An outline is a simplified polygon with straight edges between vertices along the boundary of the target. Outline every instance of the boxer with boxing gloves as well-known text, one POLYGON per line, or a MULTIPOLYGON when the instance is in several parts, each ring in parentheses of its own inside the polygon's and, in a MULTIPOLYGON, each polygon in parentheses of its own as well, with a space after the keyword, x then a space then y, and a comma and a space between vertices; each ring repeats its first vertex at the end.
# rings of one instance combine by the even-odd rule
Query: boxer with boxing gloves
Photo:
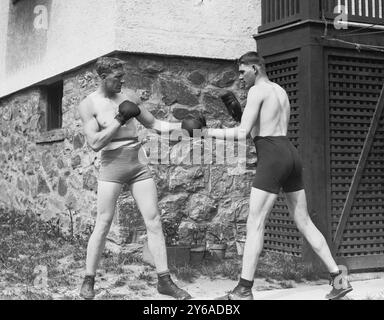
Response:
POLYGON ((143 217, 147 230, 149 249, 153 256, 158 276, 158 283, 157 288, 159 293, 171 296, 177 299, 190 299, 191 297, 186 291, 180 288, 172 281, 168 268, 165 240, 163 234, 159 211, 156 185, 146 164, 139 161, 139 153, 143 152, 138 136, 136 119, 147 128, 153 129, 159 133, 168 133, 174 130, 181 130, 181 122, 173 123, 157 120, 150 112, 140 105, 140 99, 133 92, 127 91, 123 93, 122 88, 124 81, 123 61, 115 58, 103 57, 96 62, 96 70, 101 79, 100 87, 83 100, 78 108, 83 125, 84 133, 91 148, 97 152, 101 150, 101 166, 98 179, 97 200, 97 212, 96 225, 88 243, 86 263, 86 274, 80 290, 80 296, 86 299, 93 299, 95 295, 94 285, 96 272, 116 208, 116 202, 124 184, 128 184, 131 192, 143 217))
POLYGON ((247 235, 243 258, 242 273, 238 284, 225 298, 231 300, 253 300, 252 288, 259 255, 262 251, 265 225, 269 214, 281 190, 285 193, 289 211, 299 230, 303 235, 330 272, 332 290, 325 298, 330 299, 339 299, 353 289, 344 274, 340 271, 333 257, 324 237, 310 219, 303 182, 302 165, 299 153, 287 137, 288 127, 290 116, 290 103, 286 91, 279 85, 270 81, 267 75, 263 58, 257 52, 248 52, 239 59, 239 79, 244 89, 248 90, 247 102, 242 117, 240 107, 233 95, 227 94, 223 100, 229 111, 236 121, 240 120, 240 126, 229 129, 205 129, 204 136, 219 139, 246 139, 249 135, 253 138, 256 148, 258 159, 257 168, 252 187, 249 205, 249 214, 247 222, 247 235))

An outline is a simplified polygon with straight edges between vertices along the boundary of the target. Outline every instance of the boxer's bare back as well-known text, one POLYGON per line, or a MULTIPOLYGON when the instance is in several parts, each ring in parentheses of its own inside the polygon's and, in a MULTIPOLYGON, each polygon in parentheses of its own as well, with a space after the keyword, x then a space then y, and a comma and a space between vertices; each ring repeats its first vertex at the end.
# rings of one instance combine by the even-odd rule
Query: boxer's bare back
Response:
POLYGON ((261 136, 286 136, 288 131, 288 125, 290 117, 290 103, 286 91, 279 85, 270 81, 261 81, 252 87, 249 92, 247 105, 244 111, 243 117, 247 118, 249 113, 247 108, 254 108, 253 101, 261 101, 260 110, 257 119, 254 124, 251 134, 252 137, 261 136))

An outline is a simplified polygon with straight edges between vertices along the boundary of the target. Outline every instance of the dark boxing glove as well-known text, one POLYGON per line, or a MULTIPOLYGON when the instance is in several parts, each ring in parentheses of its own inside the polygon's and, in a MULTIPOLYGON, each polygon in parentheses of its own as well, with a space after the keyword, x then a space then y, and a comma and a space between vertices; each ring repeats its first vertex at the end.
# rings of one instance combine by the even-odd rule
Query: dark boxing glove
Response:
POLYGON ((201 130, 206 127, 206 121, 204 117, 202 116, 197 117, 191 116, 187 116, 182 122, 182 129, 186 130, 191 138, 192 136, 193 138, 193 130, 201 130))
POLYGON ((225 94, 221 95, 221 98, 229 113, 233 118, 236 122, 241 122, 242 114, 242 110, 241 106, 239 102, 233 93, 229 91, 228 90, 225 94))
POLYGON ((127 100, 122 102, 119 106, 119 112, 116 116, 115 119, 122 125, 123 125, 130 119, 139 116, 141 112, 138 106, 135 104, 127 100))

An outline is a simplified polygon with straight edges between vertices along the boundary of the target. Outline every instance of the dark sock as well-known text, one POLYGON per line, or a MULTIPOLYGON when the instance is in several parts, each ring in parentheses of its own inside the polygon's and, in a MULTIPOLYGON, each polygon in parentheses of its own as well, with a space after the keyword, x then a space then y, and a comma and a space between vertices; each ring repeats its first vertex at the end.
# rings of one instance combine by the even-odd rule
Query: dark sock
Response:
POLYGON ((330 277, 333 279, 340 275, 341 273, 342 275, 342 271, 339 271, 335 273, 330 273, 330 277))
POLYGON ((156 274, 158 275, 158 279, 159 281, 165 279, 170 278, 170 274, 169 270, 156 274))
POLYGON ((240 278, 239 285, 246 288, 251 289, 253 287, 254 281, 249 281, 242 278, 240 278))

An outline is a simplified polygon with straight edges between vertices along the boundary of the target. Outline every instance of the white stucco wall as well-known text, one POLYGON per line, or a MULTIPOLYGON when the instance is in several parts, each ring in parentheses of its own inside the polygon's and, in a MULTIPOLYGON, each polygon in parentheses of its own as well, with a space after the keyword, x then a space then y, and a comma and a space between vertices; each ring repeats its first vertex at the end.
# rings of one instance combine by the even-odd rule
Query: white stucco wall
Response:
POLYGON ((8 23, 8 8, 9 2, 7 1, 0 1, 0 92, 2 91, 1 88, 4 88, 5 84, 5 70, 6 44, 6 39, 8 23))
POLYGON ((114 21, 116 21, 115 0, 89 0, 85 1, 73 0, 55 0, 53 3, 51 22, 48 32, 48 42, 46 58, 43 65, 47 67, 47 73, 52 73, 49 68, 53 68, 57 72, 58 69, 68 69, 87 62, 95 58, 114 50, 115 46, 115 26, 114 21))
MULTIPOLYGON (((44 51, 37 57, 31 58, 31 62, 25 61, 23 67, 14 72, 9 72, 7 66, 3 66, 0 77, 0 97, 16 91, 74 68, 89 61, 114 50, 116 46, 115 43, 116 0, 88 0, 84 1, 72 0, 46 0, 51 6, 49 11, 48 30, 35 31, 31 22, 27 30, 29 32, 46 32, 46 43, 42 44, 28 43, 30 47, 37 46, 44 47, 44 51)), ((6 37, 2 37, 0 41, 2 45, 7 41, 6 37)), ((0 15, 9 15, 3 11, 0 15)), ((4 50, 10 52, 13 50, 8 48, 4 50)), ((22 0, 16 5, 23 5, 22 0)))
MULTIPOLYGON (((40 32, 35 43, 27 40, 22 51, 26 53, 20 56, 24 62, 15 68, 9 58, 12 48, 7 39, 8 19, 8 0, 0 0, 0 97, 4 96, 77 67, 98 57, 117 50, 143 53, 210 58, 234 59, 246 51, 256 49, 256 44, 252 37, 256 32, 261 20, 260 0, 91 0, 30 0, 49 4, 49 20, 48 29, 36 31, 32 26, 25 32, 40 32), (41 36, 42 31, 47 33, 41 36)), ((24 39, 32 39, 24 35, 19 35, 21 40, 17 43, 19 53, 24 39)), ((16 5, 23 5, 23 0, 16 5)), ((19 59, 14 59, 17 66, 19 59)), ((31 34, 32 38, 37 34, 31 34)))
POLYGON ((232 59, 237 58, 246 51, 255 50, 256 45, 252 35, 257 33, 257 28, 261 23, 261 13, 260 0, 140 0, 120 0, 118 6, 119 17, 117 27, 117 42, 119 49, 134 52, 152 52, 162 54, 215 58, 232 59))

